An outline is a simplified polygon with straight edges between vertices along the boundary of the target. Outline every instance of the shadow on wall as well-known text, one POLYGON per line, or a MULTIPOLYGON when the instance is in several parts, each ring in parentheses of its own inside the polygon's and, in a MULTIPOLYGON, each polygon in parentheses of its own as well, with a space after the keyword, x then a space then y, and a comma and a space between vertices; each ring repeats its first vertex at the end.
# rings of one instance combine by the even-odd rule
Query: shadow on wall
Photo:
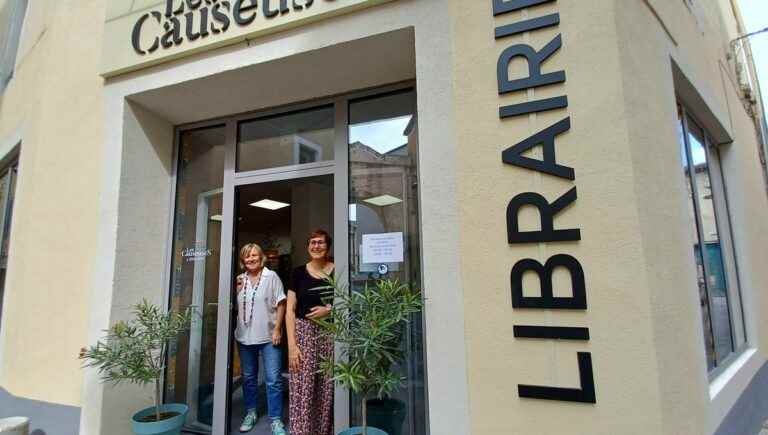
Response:
POLYGON ((78 407, 57 404, 21 398, 12 395, 4 389, 0 387, 0 418, 16 416, 22 416, 30 418, 30 435, 73 435, 79 433, 80 408, 78 407))

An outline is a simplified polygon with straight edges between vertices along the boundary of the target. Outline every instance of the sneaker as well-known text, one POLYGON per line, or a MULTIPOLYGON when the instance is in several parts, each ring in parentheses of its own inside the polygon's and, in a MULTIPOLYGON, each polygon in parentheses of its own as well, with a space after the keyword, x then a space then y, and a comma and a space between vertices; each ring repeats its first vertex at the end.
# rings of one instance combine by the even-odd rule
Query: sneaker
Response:
POLYGON ((255 426, 258 419, 257 414, 255 410, 252 410, 247 412, 239 429, 241 433, 242 432, 248 432, 252 430, 255 426))
POLYGON ((274 419, 271 424, 272 435, 287 435, 283 424, 281 420, 279 419, 274 419))

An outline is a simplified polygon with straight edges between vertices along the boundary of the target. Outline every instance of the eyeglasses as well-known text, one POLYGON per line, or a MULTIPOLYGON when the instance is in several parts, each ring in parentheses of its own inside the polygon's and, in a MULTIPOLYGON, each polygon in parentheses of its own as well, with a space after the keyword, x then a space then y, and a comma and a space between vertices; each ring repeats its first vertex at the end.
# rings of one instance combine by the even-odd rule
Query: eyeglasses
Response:
POLYGON ((327 245, 326 241, 314 240, 313 240, 309 242, 310 247, 311 246, 323 246, 327 245))

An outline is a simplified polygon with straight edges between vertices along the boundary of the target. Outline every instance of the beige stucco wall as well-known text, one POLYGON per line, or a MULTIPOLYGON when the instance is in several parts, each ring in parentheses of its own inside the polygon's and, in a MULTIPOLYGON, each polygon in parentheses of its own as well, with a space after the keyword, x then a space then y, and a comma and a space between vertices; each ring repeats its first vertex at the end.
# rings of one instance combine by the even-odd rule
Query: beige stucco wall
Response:
MULTIPOLYGON (((728 80, 725 49, 735 30, 732 17, 724 24, 719 14, 731 11, 725 2, 698 2, 691 12, 682 2, 650 1, 675 38, 674 44, 644 1, 561 2, 493 18, 487 5, 469 6, 462 2, 453 2, 456 31, 456 78, 454 85, 458 141, 460 225, 472 431, 484 434, 529 433, 629 433, 687 434, 713 432, 764 359, 762 350, 734 364, 734 370, 710 382, 707 378, 693 256, 676 127, 676 101, 671 62, 675 60, 701 93, 713 113, 735 140, 734 144, 721 148, 745 303, 752 303, 747 320, 757 318, 768 308, 758 296, 768 277, 758 266, 764 257, 764 225, 768 212, 753 129, 728 80), (509 271, 515 262, 525 257, 543 261, 560 251, 578 257, 587 275, 588 311, 569 313, 511 309, 509 271), (555 220, 555 228, 582 228, 581 242, 506 246, 505 204, 516 194, 528 191, 539 192, 551 201, 575 185, 580 199, 555 220), (559 32, 563 35, 563 48, 545 65, 544 72, 566 69, 567 83, 498 97, 495 80, 496 59, 503 48, 523 41, 539 49, 559 32), (576 183, 501 164, 501 151, 570 114, 572 130, 557 139, 557 162, 576 168, 576 183), (520 383, 579 387, 575 351, 592 351, 598 402, 595 406, 519 399, 515 387, 520 383), (592 337, 588 343, 513 339, 514 325, 589 326, 592 337), (566 94, 569 99, 569 109, 499 121, 496 110, 502 105, 566 94), (494 42, 493 27, 554 12, 560 11, 561 26, 494 42)), ((521 214, 526 229, 538 228, 535 212, 521 214)), ((762 348, 762 324, 751 329, 752 344, 762 348)), ((523 61, 512 65, 513 76, 524 77, 523 61)), ((557 289, 567 289, 568 280, 555 279, 557 289)))
POLYGON ((31 1, 20 44, 15 75, 0 100, 0 143, 22 143, 10 247, 9 272, 6 284, 3 322, 0 340, 0 385, 16 396, 71 405, 80 405, 82 376, 77 358, 78 349, 85 344, 88 314, 87 296, 90 291, 92 267, 95 249, 100 168, 99 159, 103 128, 102 105, 102 79, 97 75, 101 40, 92 36, 100 34, 103 22, 104 6, 102 1, 43 2, 31 1))
MULTIPOLYGON (((538 434, 573 433, 665 433, 660 418, 661 392, 655 381, 658 371, 654 353, 653 315, 649 301, 646 267, 635 188, 618 46, 613 3, 560 2, 524 13, 512 13, 494 20, 487 7, 466 7, 456 1, 457 53, 456 95, 461 215, 462 270, 464 279, 472 433, 485 434, 529 433, 533 427, 538 434), (557 161, 575 168, 579 200, 556 219, 555 228, 581 228, 582 240, 577 243, 559 243, 507 246, 505 205, 514 195, 529 191, 539 192, 552 202, 575 184, 501 163, 501 151, 569 115, 573 124, 571 131, 557 138, 557 161), (524 257, 543 261, 557 253, 567 253, 579 259, 586 273, 588 308, 587 312, 549 312, 542 310, 512 310, 508 275, 513 264, 524 257), (524 41, 539 49, 560 32, 563 36, 563 49, 546 64, 545 71, 566 70, 567 83, 502 97, 498 97, 495 72, 497 56, 507 46, 524 41), (576 351, 592 351, 598 404, 593 405, 518 399, 517 384, 537 384, 579 388, 576 351), (511 333, 514 324, 590 327, 592 339, 587 343, 515 339, 511 333), (497 110, 500 105, 568 94, 569 109, 499 121, 497 110), (561 27, 494 41, 493 26, 555 12, 561 12, 561 27)), ((537 229, 536 213, 522 213, 523 228, 537 229)), ((556 294, 567 294, 568 278, 555 280, 556 294)), ((512 65, 513 74, 521 75, 522 63, 512 65)))

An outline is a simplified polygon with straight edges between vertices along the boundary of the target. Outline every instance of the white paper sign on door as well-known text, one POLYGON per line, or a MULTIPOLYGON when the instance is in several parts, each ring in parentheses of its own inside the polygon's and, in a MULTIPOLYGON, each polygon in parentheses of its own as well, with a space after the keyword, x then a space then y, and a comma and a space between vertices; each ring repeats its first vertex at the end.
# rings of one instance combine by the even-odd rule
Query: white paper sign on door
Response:
POLYGON ((403 262, 403 232, 394 232, 392 233, 366 234, 362 235, 362 263, 392 263, 403 262))

